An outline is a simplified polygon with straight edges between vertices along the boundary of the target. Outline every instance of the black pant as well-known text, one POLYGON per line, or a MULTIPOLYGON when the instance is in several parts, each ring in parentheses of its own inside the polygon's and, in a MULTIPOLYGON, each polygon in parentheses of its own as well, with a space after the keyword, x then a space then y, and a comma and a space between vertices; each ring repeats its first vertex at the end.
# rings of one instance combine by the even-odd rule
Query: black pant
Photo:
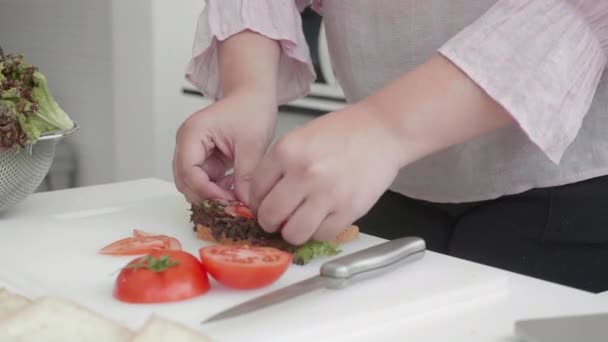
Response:
POLYGON ((408 235, 414 235, 425 239, 429 250, 592 292, 602 292, 608 290, 608 177, 601 177, 586 181, 558 187, 534 189, 520 194, 502 197, 494 200, 457 204, 439 204, 412 199, 393 192, 386 192, 371 210, 357 222, 362 232, 388 239, 392 239, 408 235))

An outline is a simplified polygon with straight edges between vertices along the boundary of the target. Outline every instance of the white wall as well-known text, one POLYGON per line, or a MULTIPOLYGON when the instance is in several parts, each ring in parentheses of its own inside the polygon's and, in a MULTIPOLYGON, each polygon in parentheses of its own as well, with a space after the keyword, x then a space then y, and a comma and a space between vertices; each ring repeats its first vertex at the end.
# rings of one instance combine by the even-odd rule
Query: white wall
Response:
MULTIPOLYGON (((0 0, 0 43, 5 49, 22 52, 44 71, 60 104, 82 128, 72 139, 80 153, 79 186, 146 177, 157 177, 172 181, 171 163, 177 127, 187 116, 209 104, 209 100, 181 93, 185 83, 184 72, 191 54, 191 48, 198 17, 204 6, 204 0, 183 0, 177 1, 155 0, 0 0)), ((308 121, 310 117, 293 113, 282 113, 279 117, 277 136, 308 121)))
POLYGON ((179 125, 186 117, 210 103, 203 99, 182 94, 181 90, 184 83, 184 72, 191 53, 192 43, 198 15, 205 5, 203 0, 181 0, 177 2, 170 2, 162 0, 112 0, 112 25, 114 58, 113 65, 116 124, 116 180, 125 180, 146 177, 158 177, 172 181, 171 161, 174 147, 175 133, 179 125))
POLYGON ((182 95, 180 91, 187 60, 189 56, 197 17, 204 4, 204 0, 182 0, 175 2, 156 0, 114 0, 108 1, 84 0, 0 0, 0 44, 5 50, 23 53, 47 75, 53 93, 66 112, 82 127, 70 140, 79 152, 79 174, 78 185, 89 185, 145 177, 160 177, 171 180, 170 162, 172 155, 175 130, 187 115, 208 103, 200 98, 182 95))
MULTIPOLYGON (((151 9, 152 52, 151 57, 153 67, 152 78, 153 87, 155 132, 153 153, 154 159, 154 176, 169 180, 173 179, 171 165, 173 155, 176 130, 185 118, 209 104, 210 100, 190 95, 186 95, 181 92, 183 86, 187 84, 184 78, 184 73, 191 54, 193 40, 198 18, 204 7, 204 0, 182 0, 178 2, 169 2, 161 0, 147 1, 151 9)), ((290 130, 307 122, 311 117, 294 113, 280 113, 277 131, 277 137, 290 130)), ((125 163, 132 162, 133 158, 125 158, 125 163)), ((116 24, 113 30, 118 31, 120 24, 116 24)), ((125 169, 132 169, 136 166, 125 166, 125 169)))
POLYGON ((79 180, 81 184, 102 183, 115 180, 114 158, 115 142, 115 125, 113 116, 112 75, 109 71, 112 66, 112 44, 110 23, 108 19, 110 15, 110 2, 93 0, 0 0, 0 45, 8 52, 16 52, 24 54, 29 61, 38 66, 47 77, 54 96, 71 118, 81 125, 81 129, 70 140, 78 148, 81 172, 79 180))
POLYGON ((204 0, 181 0, 177 2, 161 0, 154 0, 152 17, 154 36, 154 59, 155 91, 156 130, 155 135, 157 143, 155 151, 155 176, 168 180, 173 180, 171 165, 174 150, 175 134, 182 121, 193 113, 208 105, 210 101, 202 98, 184 94, 180 91, 186 83, 184 77, 186 67, 191 55, 193 39, 199 14, 204 9, 204 0))
POLYGON ((152 176, 154 172, 154 163, 152 157, 156 148, 155 137, 155 122, 153 118, 155 111, 154 86, 155 78, 154 54, 152 12, 152 5, 150 1, 144 0, 110 0, 112 10, 107 19, 110 23, 112 38, 112 63, 109 71, 112 75, 113 79, 112 89, 113 93, 113 111, 115 119, 114 131, 116 138, 113 154, 114 158, 115 180, 126 180, 152 176))

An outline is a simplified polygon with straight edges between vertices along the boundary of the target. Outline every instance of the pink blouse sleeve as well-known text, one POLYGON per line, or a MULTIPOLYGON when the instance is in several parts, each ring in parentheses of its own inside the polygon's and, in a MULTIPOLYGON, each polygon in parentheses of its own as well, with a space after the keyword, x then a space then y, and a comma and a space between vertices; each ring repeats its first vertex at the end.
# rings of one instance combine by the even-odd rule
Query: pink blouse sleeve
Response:
POLYGON ((554 163, 558 163, 567 147, 575 138, 589 109, 608 60, 608 0, 500 0, 478 20, 460 32, 438 50, 460 68, 511 114, 526 134, 554 163))
POLYGON ((218 43, 244 30, 254 31, 279 42, 281 49, 281 55, 279 64, 278 97, 279 104, 283 104, 307 94, 316 77, 309 51, 302 29, 301 19, 299 11, 305 8, 311 2, 300 0, 275 0, 271 1, 249 0, 208 0, 204 9, 199 18, 193 46, 193 54, 186 71, 186 79, 206 96, 216 99, 221 97, 218 57, 218 43))

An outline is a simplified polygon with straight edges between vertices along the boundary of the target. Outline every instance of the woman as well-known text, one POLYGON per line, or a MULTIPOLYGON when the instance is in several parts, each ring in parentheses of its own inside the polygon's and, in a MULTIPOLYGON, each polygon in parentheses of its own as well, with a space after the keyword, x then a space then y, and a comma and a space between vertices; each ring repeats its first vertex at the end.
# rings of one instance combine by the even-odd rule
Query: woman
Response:
POLYGON ((313 1, 313 7, 323 15, 335 71, 349 103, 348 107, 321 117, 289 133, 270 147, 276 120, 277 106, 306 94, 315 77, 298 13, 310 4, 306 1, 209 0, 200 20, 187 78, 205 94, 219 101, 188 118, 178 130, 174 164, 176 186, 192 203, 208 197, 237 198, 252 207, 265 231, 280 231, 286 240, 297 245, 311 238, 330 239, 347 224, 357 222, 364 232, 390 239, 405 235, 421 235, 431 250, 591 291, 608 290, 608 165, 608 77, 604 72, 608 59, 608 2, 599 0, 337 0, 313 1), (225 173, 234 166, 234 176, 225 173))

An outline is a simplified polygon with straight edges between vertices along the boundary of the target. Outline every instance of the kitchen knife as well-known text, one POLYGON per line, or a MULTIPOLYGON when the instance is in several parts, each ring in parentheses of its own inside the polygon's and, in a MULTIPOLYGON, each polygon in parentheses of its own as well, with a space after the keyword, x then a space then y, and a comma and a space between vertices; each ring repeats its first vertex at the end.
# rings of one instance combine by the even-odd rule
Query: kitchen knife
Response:
POLYGON ((371 247, 333 260, 322 265, 318 275, 258 297, 230 308, 206 319, 201 324, 222 320, 252 312, 322 288, 339 289, 349 285, 352 281, 357 281, 381 274, 423 257, 426 247, 424 240, 417 237, 404 237, 379 244, 371 247))

